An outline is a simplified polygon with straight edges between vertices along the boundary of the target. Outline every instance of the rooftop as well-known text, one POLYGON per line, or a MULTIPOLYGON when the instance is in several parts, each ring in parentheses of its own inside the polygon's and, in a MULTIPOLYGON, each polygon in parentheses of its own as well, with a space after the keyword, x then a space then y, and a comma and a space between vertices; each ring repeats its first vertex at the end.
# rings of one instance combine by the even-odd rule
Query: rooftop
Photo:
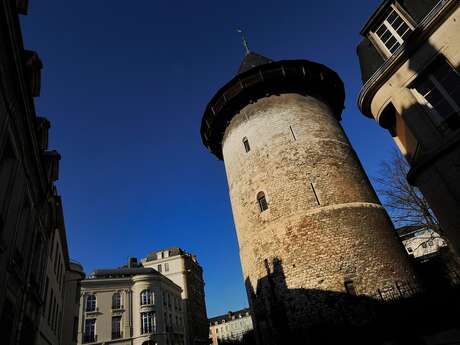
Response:
POLYGON ((249 308, 245 308, 234 312, 230 311, 226 314, 217 316, 210 318, 209 317, 209 322, 214 324, 216 322, 220 323, 223 321, 228 322, 234 319, 239 319, 237 318, 243 317, 250 316, 251 312, 249 308))

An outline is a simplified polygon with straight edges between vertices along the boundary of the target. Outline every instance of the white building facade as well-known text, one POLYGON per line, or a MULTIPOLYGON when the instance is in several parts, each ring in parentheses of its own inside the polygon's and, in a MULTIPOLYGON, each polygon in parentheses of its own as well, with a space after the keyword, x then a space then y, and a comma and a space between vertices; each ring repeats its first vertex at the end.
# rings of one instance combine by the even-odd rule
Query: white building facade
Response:
POLYGON ((185 324, 185 345, 192 345, 209 344, 208 333, 208 321, 206 313, 204 286, 203 271, 197 260, 196 256, 186 252, 182 249, 177 247, 172 247, 152 252, 145 258, 141 260, 142 266, 152 268, 166 277, 176 284, 182 289, 181 300, 185 324))
POLYGON ((245 334, 253 330, 253 325, 249 309, 245 309, 234 312, 230 312, 224 315, 214 317, 209 320, 209 336, 212 341, 212 345, 219 345, 223 341, 238 341, 242 340, 245 334))
POLYGON ((78 344, 156 345, 184 345, 184 321, 181 300, 181 288, 155 270, 148 268, 139 267, 132 263, 126 268, 103 270, 97 270, 87 279, 82 281, 82 291, 78 337, 78 344))

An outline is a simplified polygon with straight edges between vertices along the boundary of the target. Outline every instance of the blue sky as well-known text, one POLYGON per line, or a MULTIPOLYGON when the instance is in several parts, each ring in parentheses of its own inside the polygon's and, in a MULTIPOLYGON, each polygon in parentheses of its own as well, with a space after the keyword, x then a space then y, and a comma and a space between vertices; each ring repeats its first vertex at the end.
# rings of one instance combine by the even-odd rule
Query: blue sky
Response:
POLYGON ((41 97, 36 99, 37 114, 51 119, 50 146, 62 154, 59 188, 62 195, 71 257, 81 262, 88 273, 96 268, 122 266, 129 256, 143 257, 150 251, 174 245, 196 254, 204 270, 208 316, 247 306, 239 258, 237 241, 231 212, 223 163, 207 152, 200 140, 199 129, 202 113, 207 103, 217 90, 234 75, 243 56, 243 49, 236 28, 241 25, 246 31, 251 49, 273 59, 307 59, 324 63, 338 72, 346 84, 347 100, 342 123, 368 174, 375 177, 382 160, 388 157, 393 144, 389 135, 359 113, 355 102, 361 85, 356 51, 360 28, 378 5, 380 0, 264 1, 162 1, 81 0, 77 1, 31 0, 29 15, 21 18, 25 47, 39 52, 44 64, 41 97))

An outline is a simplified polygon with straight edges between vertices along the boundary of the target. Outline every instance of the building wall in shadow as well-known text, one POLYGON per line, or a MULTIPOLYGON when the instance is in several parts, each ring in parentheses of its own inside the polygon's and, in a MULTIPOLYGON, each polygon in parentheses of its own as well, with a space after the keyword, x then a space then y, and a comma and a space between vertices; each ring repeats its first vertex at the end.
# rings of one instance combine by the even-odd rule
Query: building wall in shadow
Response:
POLYGON ((458 325, 459 318, 449 315, 449 310, 453 312, 460 304, 458 298, 458 291, 446 286, 441 289, 415 293, 413 286, 395 285, 392 289, 378 290, 374 297, 353 295, 352 291, 345 293, 316 289, 289 289, 286 284, 282 260, 275 258, 270 265, 272 269, 267 264, 267 275, 258 281, 257 286, 252 286, 249 280, 246 281, 246 287, 250 298, 255 328, 255 335, 259 344, 268 345, 293 344, 407 344, 424 344, 422 336, 445 329, 458 325))

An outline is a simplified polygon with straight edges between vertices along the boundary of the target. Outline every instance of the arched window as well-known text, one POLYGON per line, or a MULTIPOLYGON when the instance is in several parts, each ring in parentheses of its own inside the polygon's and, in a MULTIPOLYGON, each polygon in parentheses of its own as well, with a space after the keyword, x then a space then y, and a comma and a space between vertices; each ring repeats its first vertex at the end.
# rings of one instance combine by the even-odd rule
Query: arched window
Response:
POLYGON ((259 205, 260 211, 262 212, 268 209, 268 204, 264 193, 263 192, 259 192, 257 195, 257 201, 259 205))
POLYGON ((141 305, 148 305, 153 304, 153 295, 151 291, 147 289, 141 292, 140 297, 141 301, 140 302, 141 305))
POLYGON ((86 306, 85 310, 88 312, 91 312, 96 311, 96 296, 92 294, 86 297, 86 306))
POLYGON ((248 140, 245 136, 242 141, 243 141, 243 144, 246 152, 249 152, 250 150, 250 145, 248 140))
POLYGON ((117 292, 112 295, 112 309, 121 309, 121 294, 118 292, 117 292))

